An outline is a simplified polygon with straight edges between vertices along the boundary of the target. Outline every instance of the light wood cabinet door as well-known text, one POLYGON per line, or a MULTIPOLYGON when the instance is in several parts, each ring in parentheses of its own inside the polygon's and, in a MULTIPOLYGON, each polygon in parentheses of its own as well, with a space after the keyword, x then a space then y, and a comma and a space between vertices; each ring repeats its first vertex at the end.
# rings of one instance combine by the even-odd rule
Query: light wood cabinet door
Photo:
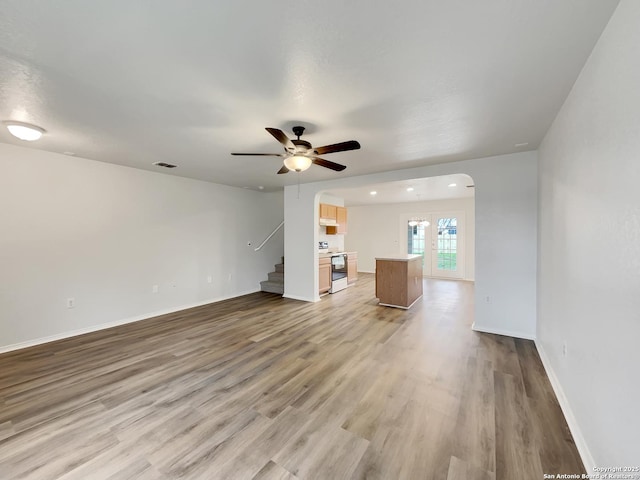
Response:
POLYGON ((331 287, 331 258, 321 258, 319 261, 319 293, 323 293, 329 291, 331 287))
POLYGON ((349 284, 354 283, 357 279, 358 276, 357 271, 357 253, 348 253, 347 260, 347 276, 349 284))
POLYGON ((328 219, 337 220, 337 205, 324 204, 320 203, 319 206, 319 217, 324 219, 328 219))
POLYGON ((339 226, 326 226, 326 234, 347 234, 347 207, 342 207, 336 206, 336 220, 339 226))

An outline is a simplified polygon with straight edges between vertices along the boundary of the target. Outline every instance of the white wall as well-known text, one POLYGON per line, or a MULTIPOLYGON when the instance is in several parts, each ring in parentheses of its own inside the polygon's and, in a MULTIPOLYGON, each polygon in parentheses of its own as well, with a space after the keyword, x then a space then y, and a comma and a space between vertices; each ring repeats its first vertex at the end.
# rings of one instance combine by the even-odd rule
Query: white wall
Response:
POLYGON ((38 341, 94 329, 101 325, 121 322, 259 290, 259 280, 265 280, 283 253, 283 232, 279 233, 259 253, 253 250, 282 220, 283 195, 261 193, 8 145, 0 144, 0 341, 0 350, 6 350, 38 341), (67 309, 66 300, 75 297, 76 308, 67 309), (159 294, 152 294, 152 285, 159 285, 159 294))
POLYGON ((475 183, 476 244, 475 265, 475 329, 527 338, 535 337, 536 304, 537 174, 537 152, 519 153, 355 177, 340 177, 335 180, 300 185, 299 194, 297 186, 285 187, 285 297, 312 301, 318 301, 317 244, 317 229, 315 225, 319 192, 342 188, 356 187, 386 182, 459 173, 470 175, 475 183))
MULTIPOLYGON (((345 250, 358 252, 358 271, 375 273, 375 257, 386 254, 400 252, 404 247, 406 251, 406 243, 400 238, 401 226, 401 217, 408 215, 442 212, 464 212, 464 222, 461 229, 465 231, 464 254, 465 265, 464 270, 464 279, 473 281, 475 272, 475 204, 473 196, 468 198, 387 204, 380 204, 348 207, 349 223, 349 229, 345 239, 345 250)), ((406 232, 406 219, 403 227, 406 232)))
POLYGON ((543 142, 540 151, 539 189, 540 195, 538 345, 557 389, 589 473, 592 466, 638 466, 640 462, 640 414, 638 410, 640 354, 640 117, 640 3, 633 0, 622 0, 543 142), (567 343, 567 356, 562 355, 563 341, 567 343))

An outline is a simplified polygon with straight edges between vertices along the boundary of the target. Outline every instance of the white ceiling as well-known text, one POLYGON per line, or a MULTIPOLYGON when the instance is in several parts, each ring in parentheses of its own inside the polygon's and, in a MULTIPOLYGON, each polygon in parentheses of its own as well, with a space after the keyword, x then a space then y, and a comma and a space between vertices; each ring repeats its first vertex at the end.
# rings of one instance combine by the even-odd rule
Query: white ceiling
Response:
POLYGON ((475 193, 473 180, 470 176, 463 174, 452 174, 440 176, 374 184, 361 187, 334 189, 327 193, 343 199, 346 206, 416 202, 473 197, 475 193))
POLYGON ((315 146, 355 139, 362 143, 362 150, 326 155, 326 159, 348 165, 342 174, 313 165, 299 180, 306 182, 535 149, 549 127, 619 0, 405 0, 400 2, 326 1, 126 1, 91 2, 84 0, 2 0, 0 22, 0 119, 31 122, 48 130, 39 142, 27 145, 0 128, 0 141, 151 170, 160 170, 151 164, 160 160, 180 167, 162 172, 232 185, 271 190, 297 182, 296 174, 275 175, 282 163, 277 157, 231 157, 230 151, 281 152, 280 146, 263 128, 276 127, 288 132, 295 123, 309 127, 305 138, 315 146))

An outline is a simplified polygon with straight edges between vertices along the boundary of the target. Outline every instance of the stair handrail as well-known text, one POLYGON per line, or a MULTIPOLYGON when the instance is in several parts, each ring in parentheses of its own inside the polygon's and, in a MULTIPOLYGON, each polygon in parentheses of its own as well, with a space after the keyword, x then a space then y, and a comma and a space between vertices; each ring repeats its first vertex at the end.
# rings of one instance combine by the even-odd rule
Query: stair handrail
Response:
POLYGON ((283 226, 285 222, 284 223, 284 219, 258 247, 253 250, 255 251, 259 251, 277 232, 283 226))

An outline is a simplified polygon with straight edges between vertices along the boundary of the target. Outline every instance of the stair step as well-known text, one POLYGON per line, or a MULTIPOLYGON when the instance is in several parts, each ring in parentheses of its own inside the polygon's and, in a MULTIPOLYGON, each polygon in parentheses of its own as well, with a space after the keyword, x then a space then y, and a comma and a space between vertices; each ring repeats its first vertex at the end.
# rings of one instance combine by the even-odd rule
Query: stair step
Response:
POLYGON ((268 281, 280 283, 284 283, 284 273, 282 272, 271 272, 269 273, 268 274, 268 281))
POLYGON ((284 293, 284 283, 275 282, 267 281, 269 280, 260 282, 261 288, 262 291, 271 293, 282 294, 284 293))
POLYGON ((280 264, 276 264, 275 267, 275 271, 278 273, 284 273, 284 264, 282 263, 280 264))

